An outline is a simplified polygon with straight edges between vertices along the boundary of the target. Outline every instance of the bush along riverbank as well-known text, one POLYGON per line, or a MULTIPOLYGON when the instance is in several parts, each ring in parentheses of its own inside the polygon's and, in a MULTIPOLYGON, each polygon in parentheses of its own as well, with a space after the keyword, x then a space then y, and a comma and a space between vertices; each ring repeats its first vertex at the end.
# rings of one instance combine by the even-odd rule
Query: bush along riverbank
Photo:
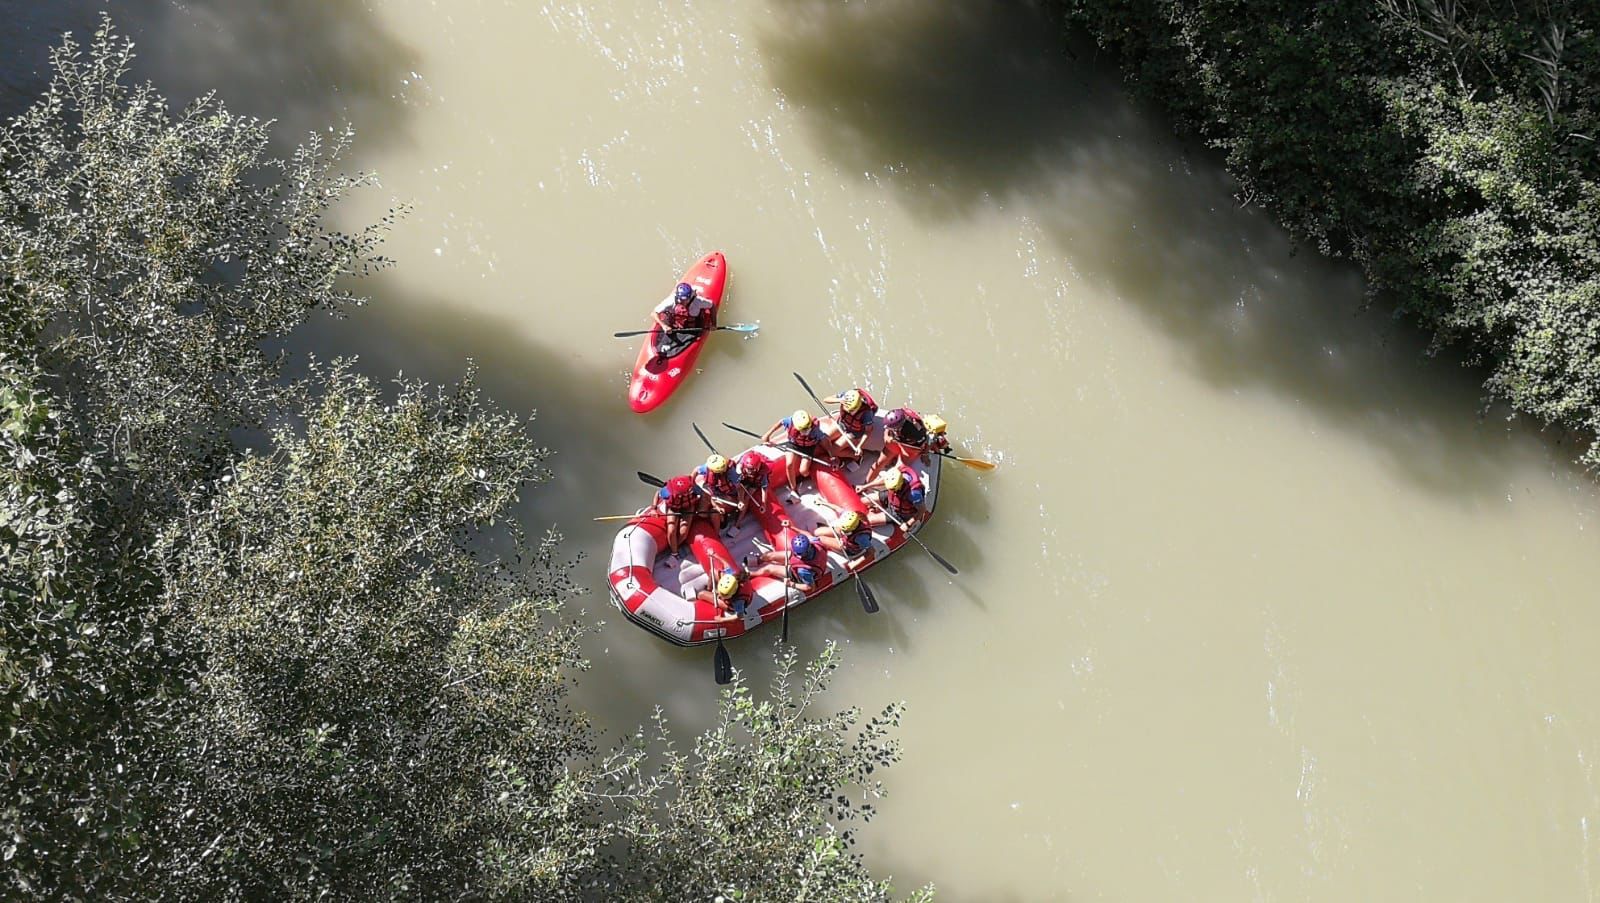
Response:
MULTIPOLYGON (((1297 239, 1360 264, 1375 292, 1433 332, 1437 346, 1456 344, 1488 372, 1487 391, 1519 412, 1593 436, 1600 428, 1600 36, 1600 7, 1573 3, 1446 0, 1337 0, 1321 3, 1266 0, 1051 0, 1056 10, 1118 56, 1130 81, 1223 154, 1246 199, 1270 210, 1297 239)), ((1582 459, 1592 467, 1600 463, 1600 446, 1590 444, 1582 459)))
POLYGON ((204 99, 175 115, 151 88, 126 82, 133 48, 105 27, 86 48, 69 41, 56 53, 49 92, 0 132, 0 760, 0 896, 19 899, 890 899, 850 845, 898 751, 891 736, 901 710, 820 712, 817 699, 837 661, 831 647, 809 665, 783 653, 771 695, 737 683, 721 696, 716 724, 687 747, 668 743, 664 722, 608 739, 568 705, 568 690, 584 669, 571 585, 556 537, 526 538, 507 517, 521 489, 550 473, 526 417, 499 410, 471 385, 376 384, 343 362, 311 366, 307 379, 287 381, 276 348, 314 314, 352 308, 345 281, 387 263, 378 253, 389 221, 349 235, 326 225, 333 204, 371 180, 338 172, 347 138, 309 145, 282 162, 265 156, 266 126, 204 99))

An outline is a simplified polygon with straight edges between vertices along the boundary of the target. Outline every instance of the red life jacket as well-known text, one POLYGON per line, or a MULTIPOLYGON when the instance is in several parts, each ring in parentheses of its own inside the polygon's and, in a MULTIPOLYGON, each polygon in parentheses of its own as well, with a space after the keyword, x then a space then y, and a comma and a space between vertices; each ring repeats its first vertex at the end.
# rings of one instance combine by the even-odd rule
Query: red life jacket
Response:
POLYGON ((723 499, 734 499, 736 494, 736 488, 730 476, 731 468, 720 473, 711 472, 704 464, 696 469, 696 474, 703 486, 714 495, 723 499))
POLYGON ((835 420, 841 428, 855 435, 859 435, 865 432, 878 411, 878 406, 875 401, 865 389, 858 389, 862 399, 859 407, 853 412, 848 412, 841 409, 835 420))
POLYGON ((815 448, 819 445, 823 437, 814 421, 809 430, 804 433, 798 432, 791 423, 786 426, 786 433, 789 443, 802 450, 815 448))
POLYGON ((845 537, 844 544, 847 557, 853 558, 871 549, 873 536, 870 529, 864 525, 845 537))
POLYGON ((793 578, 806 583, 814 583, 822 571, 821 564, 818 560, 819 556, 818 547, 812 546, 812 555, 809 559, 796 555, 791 551, 786 565, 790 574, 793 578), (811 580, 806 580, 800 577, 801 569, 811 572, 811 580))
POLYGON ((893 514, 902 520, 915 516, 919 511, 918 502, 913 500, 912 495, 915 491, 920 498, 923 488, 923 483, 915 471, 909 467, 901 470, 906 477, 898 489, 887 493, 889 506, 893 514))
POLYGON ((666 486, 657 494, 663 508, 667 513, 680 514, 691 513, 696 505, 697 488, 693 479, 687 476, 680 476, 669 480, 666 486))

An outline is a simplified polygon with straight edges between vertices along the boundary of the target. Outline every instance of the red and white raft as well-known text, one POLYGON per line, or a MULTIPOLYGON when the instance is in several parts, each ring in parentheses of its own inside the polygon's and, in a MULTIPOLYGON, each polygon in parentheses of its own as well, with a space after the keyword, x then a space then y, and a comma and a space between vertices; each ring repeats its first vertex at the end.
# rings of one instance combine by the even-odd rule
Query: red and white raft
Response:
MULTIPOLYGON (((809 533, 838 516, 825 504, 866 514, 871 508, 855 490, 884 441, 881 422, 867 436, 863 458, 841 469, 813 467, 813 487, 802 493, 798 502, 790 499, 782 451, 763 444, 753 449, 769 460, 769 508, 745 519, 732 536, 718 536, 704 519, 698 519, 691 532, 690 553, 677 558, 658 554, 666 540, 664 516, 646 510, 619 531, 614 541, 608 578, 612 601, 632 622, 673 643, 689 647, 741 635, 782 616, 785 606, 798 607, 886 558, 909 541, 905 533, 893 523, 875 528, 872 549, 851 564, 836 553, 827 553, 826 568, 809 594, 790 586, 786 600, 784 580, 757 576, 749 580, 754 600, 742 620, 718 621, 716 606, 694 599, 699 590, 710 588, 711 578, 730 562, 740 564, 755 553, 787 548, 792 536, 788 523, 809 533)), ((933 514, 939 486, 941 457, 931 455, 928 463, 911 456, 902 462, 916 469, 924 484, 923 515, 912 532, 922 529, 933 514)))

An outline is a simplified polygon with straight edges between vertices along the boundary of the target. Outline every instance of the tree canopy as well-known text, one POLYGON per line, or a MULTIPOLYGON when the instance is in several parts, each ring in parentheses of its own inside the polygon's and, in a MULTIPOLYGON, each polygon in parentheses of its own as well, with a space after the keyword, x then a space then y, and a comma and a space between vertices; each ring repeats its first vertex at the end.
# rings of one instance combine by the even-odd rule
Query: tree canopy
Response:
POLYGON ((371 178, 338 171, 350 136, 309 143, 286 161, 266 157, 267 123, 234 115, 208 96, 175 113, 151 86, 127 84, 132 47, 105 25, 87 48, 68 39, 54 55, 54 78, 41 100, 0 132, 0 764, 0 893, 10 896, 85 898, 254 898, 775 899, 888 900, 892 893, 850 850, 853 829, 881 793, 876 770, 896 760, 897 705, 876 716, 815 710, 837 657, 831 647, 807 666, 785 651, 769 694, 738 683, 721 697, 719 723, 685 751, 672 743, 664 720, 609 740, 566 701, 583 668, 574 586, 557 535, 530 539, 508 515, 521 490, 549 474, 529 418, 498 409, 472 385, 381 384, 336 360, 292 381, 283 372, 283 342, 315 311, 343 312, 359 302, 346 281, 388 263, 377 252, 391 218, 351 235, 328 226, 329 209, 371 178))

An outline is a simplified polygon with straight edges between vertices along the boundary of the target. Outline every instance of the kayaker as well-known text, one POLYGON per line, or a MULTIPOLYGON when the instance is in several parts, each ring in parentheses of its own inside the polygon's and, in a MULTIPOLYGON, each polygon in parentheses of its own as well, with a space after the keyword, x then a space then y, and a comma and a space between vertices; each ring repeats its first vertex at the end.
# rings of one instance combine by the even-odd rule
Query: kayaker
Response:
POLYGON ((770 428, 764 436, 763 441, 784 449, 789 488, 798 495, 798 480, 810 478, 813 458, 823 453, 824 435, 809 413, 804 410, 796 410, 793 414, 780 420, 770 428))
POLYGON ((807 534, 795 530, 788 549, 774 549, 758 556, 759 567, 751 571, 752 576, 766 576, 787 581, 788 585, 806 594, 812 591, 825 564, 822 547, 807 534))
POLYGON ((727 568, 721 571, 714 584, 714 591, 702 589, 696 593, 696 600, 714 605, 719 610, 718 621, 726 621, 737 620, 743 616, 752 603, 753 594, 745 575, 731 568, 727 568))
POLYGON ((682 544, 687 538, 694 517, 701 512, 703 493, 690 475, 680 475, 667 480, 666 485, 657 492, 656 508, 665 515, 668 550, 673 556, 677 555, 682 544))
POLYGON ((707 458, 705 463, 696 468, 693 475, 695 482, 708 506, 706 512, 715 530, 721 532, 730 512, 736 515, 742 512, 741 495, 730 473, 731 465, 726 457, 714 453, 707 458))
POLYGON ((827 419, 838 429, 830 438, 831 451, 834 457, 852 459, 860 457, 868 433, 874 424, 879 407, 868 391, 858 387, 824 399, 824 404, 838 404, 839 412, 827 419))
POLYGON ((922 480, 913 467, 896 465, 888 468, 878 477, 862 485, 858 490, 864 498, 877 489, 876 509, 868 514, 867 520, 870 525, 875 526, 896 522, 909 533, 915 526, 921 514, 920 504, 925 494, 922 480))
POLYGON ((842 512, 832 523, 820 526, 816 534, 816 542, 826 550, 841 555, 849 561, 856 559, 871 549, 874 536, 859 512, 847 510, 842 512))
POLYGON ((711 315, 714 309, 714 303, 703 296, 690 283, 679 283, 672 294, 661 302, 652 312, 653 318, 663 331, 658 337, 656 350, 658 362, 666 357, 666 352, 683 345, 682 334, 668 331, 696 328, 703 329, 711 325, 711 315))

